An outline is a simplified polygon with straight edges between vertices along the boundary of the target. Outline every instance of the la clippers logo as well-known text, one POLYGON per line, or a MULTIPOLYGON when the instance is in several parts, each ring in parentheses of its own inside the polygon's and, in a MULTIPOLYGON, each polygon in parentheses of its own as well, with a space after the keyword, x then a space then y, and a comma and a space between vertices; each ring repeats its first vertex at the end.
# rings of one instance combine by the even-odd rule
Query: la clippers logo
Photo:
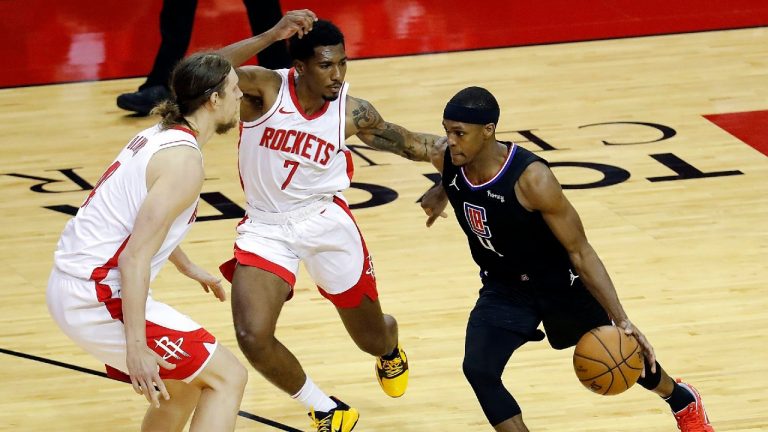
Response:
POLYGON ((490 228, 485 225, 486 217, 486 212, 485 208, 464 202, 464 211, 467 222, 474 233, 483 238, 491 238, 490 228))
POLYGON ((178 360, 182 360, 179 354, 185 357, 190 357, 190 355, 184 351, 183 351, 181 347, 184 341, 183 337, 173 342, 166 336, 164 336, 159 340, 155 339, 156 347, 162 348, 165 352, 162 358, 165 360, 172 357, 178 360))

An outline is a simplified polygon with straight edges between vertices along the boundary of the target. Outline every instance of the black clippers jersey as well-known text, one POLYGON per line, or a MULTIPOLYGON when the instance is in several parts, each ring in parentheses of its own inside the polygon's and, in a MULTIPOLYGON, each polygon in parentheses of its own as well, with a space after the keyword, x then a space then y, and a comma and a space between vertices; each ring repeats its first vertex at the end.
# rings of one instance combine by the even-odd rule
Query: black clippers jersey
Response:
POLYGON ((571 265, 567 252, 551 231, 538 211, 531 212, 524 208, 516 198, 514 187, 522 172, 532 163, 538 161, 546 163, 544 159, 521 147, 511 143, 503 143, 510 147, 507 159, 497 175, 489 181, 481 185, 470 185, 461 167, 453 166, 448 148, 445 152, 442 184, 454 209, 457 220, 467 237, 472 256, 480 268, 482 277, 497 280, 514 285, 529 281, 555 281, 563 278, 568 279, 571 265))

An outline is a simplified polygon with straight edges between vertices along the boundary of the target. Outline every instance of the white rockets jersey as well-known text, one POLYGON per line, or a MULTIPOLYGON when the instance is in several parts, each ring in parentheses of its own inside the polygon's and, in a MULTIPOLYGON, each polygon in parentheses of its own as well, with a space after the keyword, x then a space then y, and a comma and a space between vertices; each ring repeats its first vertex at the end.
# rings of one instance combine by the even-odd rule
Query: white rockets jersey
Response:
MULTIPOLYGON (((147 195, 146 178, 146 169, 151 157, 159 150, 181 145, 197 148, 197 142, 191 131, 181 128, 163 130, 157 125, 139 133, 131 140, 105 172, 87 197, 75 216, 67 223, 58 243, 54 258, 56 268, 69 275, 114 286, 120 283, 120 275, 117 266, 118 258, 131 234, 139 210, 147 195)), ((150 279, 154 279, 162 266, 186 234, 195 218, 198 201, 183 211, 172 224, 169 233, 156 254, 152 257, 150 279)))
POLYGON ((350 152, 345 144, 345 110, 348 85, 344 83, 337 99, 326 103, 317 113, 307 116, 299 105, 295 87, 295 69, 276 70, 283 79, 275 104, 257 120, 242 123, 239 147, 239 169, 248 209, 272 213, 280 213, 295 210, 317 201, 331 196, 349 187, 353 169, 350 152))

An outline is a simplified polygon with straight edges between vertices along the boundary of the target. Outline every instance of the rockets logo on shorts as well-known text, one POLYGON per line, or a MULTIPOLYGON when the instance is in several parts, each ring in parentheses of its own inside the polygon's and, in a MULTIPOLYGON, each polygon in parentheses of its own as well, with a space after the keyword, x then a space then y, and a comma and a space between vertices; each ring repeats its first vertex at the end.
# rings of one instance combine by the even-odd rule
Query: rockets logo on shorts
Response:
POLYGON ((160 348, 165 352, 162 356, 163 360, 166 360, 171 357, 178 360, 181 360, 180 354, 185 357, 189 357, 191 356, 182 349, 182 345, 185 339, 182 337, 178 339, 174 342, 170 340, 167 336, 164 336, 160 339, 155 339, 156 347, 160 348))
POLYGON ((474 233, 483 238, 491 238, 490 228, 485 225, 486 217, 486 209, 466 202, 464 204, 464 211, 467 222, 474 233))

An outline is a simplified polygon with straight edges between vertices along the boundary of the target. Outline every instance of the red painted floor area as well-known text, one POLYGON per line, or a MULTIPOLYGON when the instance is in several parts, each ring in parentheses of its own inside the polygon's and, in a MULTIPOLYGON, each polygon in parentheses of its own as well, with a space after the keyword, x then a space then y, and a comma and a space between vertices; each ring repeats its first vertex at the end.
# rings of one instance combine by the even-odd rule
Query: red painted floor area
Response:
POLYGON ((768 156, 768 110, 757 111, 704 115, 704 117, 729 133, 767 156, 768 156))
MULTIPOLYGON (((510 0, 463 1, 455 0, 381 0, 365 2, 352 0, 314 1, 283 0, 283 9, 308 8, 337 23, 346 34, 349 57, 362 58, 598 39, 768 25, 768 0, 701 1, 697 0, 587 0, 576 2, 569 0, 514 1, 510 0)), ((0 88, 36 84, 142 76, 148 72, 159 43, 158 17, 162 0, 123 1, 115 0, 1 0, 0 5, 0 54, 5 61, 0 70, 0 88)), ((199 0, 191 50, 220 46, 250 35, 244 8, 240 0, 199 0)))

